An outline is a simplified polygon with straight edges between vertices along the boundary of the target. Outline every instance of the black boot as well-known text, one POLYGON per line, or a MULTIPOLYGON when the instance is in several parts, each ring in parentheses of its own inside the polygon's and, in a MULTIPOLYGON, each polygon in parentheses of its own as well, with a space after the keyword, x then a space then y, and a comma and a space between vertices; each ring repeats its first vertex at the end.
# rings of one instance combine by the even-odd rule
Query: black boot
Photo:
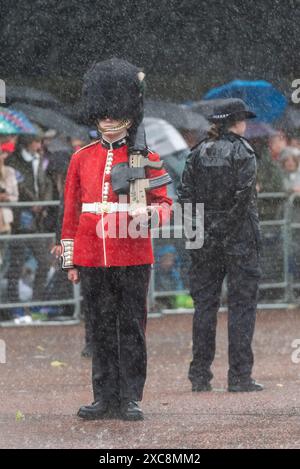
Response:
POLYGON ((109 407, 108 402, 102 399, 101 399, 94 402, 90 405, 85 406, 81 406, 77 414, 78 417, 88 420, 93 420, 102 419, 107 417, 109 413, 109 407))
POLYGON ((257 383, 255 380, 251 379, 249 381, 237 383, 235 384, 229 384, 228 387, 228 391, 231 392, 252 392, 261 391, 264 389, 264 385, 257 383))
POLYGON ((198 383, 192 384, 192 392, 208 392, 212 390, 212 387, 210 383, 208 382, 204 382, 202 383, 198 383))
POLYGON ((122 402, 120 412, 121 410, 121 415, 120 415, 123 420, 132 421, 144 420, 144 415, 137 402, 132 400, 133 401, 126 401, 122 402))

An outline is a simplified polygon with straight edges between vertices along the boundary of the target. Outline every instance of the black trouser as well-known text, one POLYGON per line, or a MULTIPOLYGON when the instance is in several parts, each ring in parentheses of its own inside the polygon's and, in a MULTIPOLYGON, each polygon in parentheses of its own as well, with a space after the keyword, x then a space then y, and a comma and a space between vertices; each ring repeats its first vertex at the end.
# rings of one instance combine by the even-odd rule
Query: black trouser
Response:
POLYGON ((100 397, 109 400, 115 398, 122 400, 141 400, 146 376, 146 367, 147 361, 145 333, 147 314, 147 297, 151 266, 147 265, 101 268, 80 267, 80 273, 92 324, 92 345, 93 349, 92 366, 92 377, 94 398, 96 402, 100 397))
MULTIPOLYGON (((91 315, 89 309, 88 310, 88 306, 84 301, 83 303, 84 318, 85 332, 85 346, 91 346, 92 344, 92 329, 93 331, 92 324, 91 315)), ((86 296, 84 292, 82 292, 83 297, 85 298, 86 296)))
POLYGON ((193 322, 193 359, 190 365, 189 377, 193 384, 201 384, 210 381, 213 376, 210 369, 215 355, 215 345, 217 318, 217 314, 220 304, 221 291, 224 278, 227 273, 228 301, 228 328, 229 350, 229 362, 228 383, 233 384, 249 381, 253 365, 253 354, 251 344, 254 332, 256 313, 258 285, 260 275, 258 250, 256 242, 252 237, 252 242, 241 243, 237 246, 223 247, 221 243, 209 244, 198 250, 191 253, 192 260, 191 273, 191 294, 194 300, 195 310, 193 322))

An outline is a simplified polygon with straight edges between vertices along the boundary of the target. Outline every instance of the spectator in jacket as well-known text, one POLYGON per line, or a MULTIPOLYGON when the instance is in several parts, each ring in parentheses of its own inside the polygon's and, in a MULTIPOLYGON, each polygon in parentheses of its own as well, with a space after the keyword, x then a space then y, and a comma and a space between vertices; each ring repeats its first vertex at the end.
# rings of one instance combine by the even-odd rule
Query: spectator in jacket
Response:
POLYGON ((283 175, 284 189, 288 192, 300 192, 300 174, 299 167, 300 149, 288 146, 283 150, 280 154, 279 160, 283 171, 283 175))
MULTIPOLYGON (((0 202, 16 202, 18 199, 18 188, 16 176, 15 171, 12 167, 5 166, 5 161, 8 156, 9 152, 7 151, 5 143, 0 145, 0 202)), ((4 208, 0 208, 0 234, 7 234, 11 232, 11 227, 13 220, 13 212, 11 208, 7 207, 2 207, 4 208)))
MULTIPOLYGON (((5 163, 14 168, 18 184, 19 194, 19 201, 28 202, 51 200, 52 196, 51 185, 46 175, 41 154, 41 137, 38 135, 28 135, 24 136, 20 136, 17 143, 15 152, 8 157, 5 163)), ((31 238, 32 239, 19 240, 11 242, 11 253, 10 266, 8 272, 8 299, 12 302, 18 302, 18 282, 21 275, 28 250, 29 250, 38 263, 33 290, 33 298, 37 300, 42 298, 44 286, 48 269, 47 260, 48 241, 31 238)), ((15 218, 13 226, 13 233, 22 234, 20 233, 32 234, 44 232, 44 221, 47 216, 47 208, 36 205, 30 207, 26 207, 15 210, 15 218)))

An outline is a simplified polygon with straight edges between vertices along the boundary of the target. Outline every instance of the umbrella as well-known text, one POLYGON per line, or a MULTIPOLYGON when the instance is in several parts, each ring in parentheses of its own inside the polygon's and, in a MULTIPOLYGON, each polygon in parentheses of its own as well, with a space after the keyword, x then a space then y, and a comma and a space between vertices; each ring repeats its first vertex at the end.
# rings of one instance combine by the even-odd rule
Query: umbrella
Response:
POLYGON ((150 118, 144 117, 144 123, 147 143, 151 149, 159 154, 164 162, 164 166, 171 177, 173 182, 172 184, 168 185, 168 196, 175 200, 177 199, 176 191, 179 184, 189 150, 188 145, 177 130, 170 124, 162 119, 150 118))
POLYGON ((12 109, 2 108, 1 106, 0 111, 0 135, 14 135, 27 134, 34 135, 37 133, 35 128, 25 115, 21 112, 17 112, 16 110, 12 109))
POLYGON ((273 136, 277 134, 276 130, 270 125, 266 123, 260 122, 253 122, 247 121, 247 125, 245 135, 246 139, 264 138, 273 136))
POLYGON ((51 140, 49 144, 48 143, 47 148, 50 153, 56 153, 65 152, 70 154, 71 155, 73 151, 72 146, 68 144, 65 140, 59 137, 55 137, 55 138, 51 140))
POLYGON ((177 129, 198 130, 205 132, 209 129, 209 125, 205 118, 194 112, 189 110, 184 107, 174 103, 163 102, 159 101, 149 101, 145 103, 145 109, 144 113, 145 117, 153 117, 165 120, 175 127, 177 129))
POLYGON ((42 107, 56 107, 61 106, 60 101, 50 93, 48 92, 29 87, 21 86, 7 86, 6 93, 6 102, 10 105, 15 102, 19 102, 31 104, 38 105, 42 107))
POLYGON ((291 131, 295 130, 300 129, 300 110, 297 109, 290 106, 289 105, 283 115, 276 123, 276 128, 279 128, 284 130, 285 131, 291 131))
POLYGON ((187 144, 181 135, 172 125, 165 121, 161 119, 146 117, 144 119, 144 123, 146 135, 147 144, 149 145, 150 149, 158 153, 162 158, 166 155, 172 154, 184 150, 189 149, 187 144))
POLYGON ((257 114, 257 120, 267 122, 272 122, 281 116, 287 105, 287 98, 275 88, 272 84, 263 80, 251 81, 235 80, 216 88, 211 89, 204 97, 205 100, 220 98, 239 98, 243 99, 251 110, 257 114))
POLYGON ((220 103, 224 102, 224 99, 211 99, 207 100, 202 100, 194 102, 184 106, 188 109, 203 116, 207 119, 211 116, 214 112, 215 107, 219 105, 220 103))
POLYGON ((48 170, 51 174, 51 172, 63 173, 67 169, 73 150, 71 146, 67 144, 64 140, 58 137, 53 139, 49 144, 47 148, 50 154, 49 157, 49 163, 48 170))
POLYGON ((24 103, 15 103, 14 106, 17 110, 23 111, 32 121, 40 125, 45 128, 49 128, 56 129, 60 134, 71 137, 76 137, 85 140, 89 141, 88 134, 88 130, 84 127, 77 124, 74 121, 58 112, 51 109, 46 109, 36 106, 24 103))

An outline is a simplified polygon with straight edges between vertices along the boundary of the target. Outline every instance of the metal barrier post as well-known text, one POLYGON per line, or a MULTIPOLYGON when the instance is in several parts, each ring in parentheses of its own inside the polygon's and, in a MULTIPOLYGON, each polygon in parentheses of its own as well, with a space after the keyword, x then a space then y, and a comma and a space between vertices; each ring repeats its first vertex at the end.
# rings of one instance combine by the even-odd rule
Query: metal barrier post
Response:
MULTIPOLYGON (((300 193, 293 193, 289 198, 287 202, 287 216, 289 227, 289 250, 288 257, 294 260, 294 247, 293 234, 294 230, 300 230, 300 222, 293 221, 293 217, 294 203, 296 199, 300 199, 300 193)), ((292 273, 290 272, 289 278, 289 282, 290 296, 294 304, 300 304, 300 295, 296 299, 295 292, 296 288, 300 289, 300 282, 296 282, 292 273)), ((299 246, 299 252, 300 250, 300 244, 299 246)))

